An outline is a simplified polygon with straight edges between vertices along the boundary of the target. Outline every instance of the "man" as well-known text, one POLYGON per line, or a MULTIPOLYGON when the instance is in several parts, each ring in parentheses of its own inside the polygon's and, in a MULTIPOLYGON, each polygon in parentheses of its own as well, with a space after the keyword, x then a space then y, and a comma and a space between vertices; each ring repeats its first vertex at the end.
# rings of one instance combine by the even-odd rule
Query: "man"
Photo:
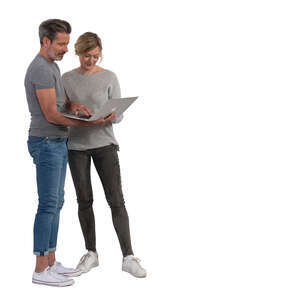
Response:
POLYGON ((76 270, 65 267, 56 261, 55 254, 59 224, 59 215, 64 202, 64 188, 67 160, 67 148, 68 126, 93 126, 109 122, 115 117, 114 113, 106 119, 101 119, 91 122, 86 122, 67 118, 62 115, 61 111, 66 110, 75 114, 79 112, 88 116, 93 115, 89 108, 66 98, 61 79, 60 71, 54 60, 61 60, 68 49, 71 27, 68 22, 57 19, 43 21, 39 28, 39 34, 41 47, 39 52, 29 66, 25 78, 25 88, 28 105, 31 116, 31 122, 29 131, 28 148, 30 154, 36 167, 36 173, 39 202, 34 224, 34 253, 36 257, 36 265, 32 280, 35 283, 56 286, 65 286, 72 285, 75 281, 70 277, 78 275, 76 270))

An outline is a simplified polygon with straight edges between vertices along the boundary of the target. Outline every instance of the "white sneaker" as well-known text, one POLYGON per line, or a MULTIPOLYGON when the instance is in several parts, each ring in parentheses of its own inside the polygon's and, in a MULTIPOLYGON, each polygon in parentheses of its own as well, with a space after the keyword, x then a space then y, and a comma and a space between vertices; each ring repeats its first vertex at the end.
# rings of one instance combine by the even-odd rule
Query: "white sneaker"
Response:
POLYGON ((139 278, 143 278, 147 276, 146 270, 140 265, 140 259, 137 258, 132 255, 129 255, 124 258, 123 257, 122 270, 129 273, 134 276, 139 278))
POLYGON ((82 256, 79 263, 76 268, 76 269, 82 273, 86 273, 90 271, 93 268, 98 266, 99 265, 98 256, 97 252, 89 251, 87 251, 89 252, 82 256))
POLYGON ((69 277, 75 277, 80 275, 82 273, 79 270, 71 268, 67 268, 63 266, 60 262, 56 262, 55 260, 55 262, 50 268, 51 271, 55 273, 69 277))
POLYGON ((69 286, 74 284, 74 280, 65 276, 61 275, 58 274, 51 271, 50 267, 47 267, 44 271, 39 273, 35 272, 33 273, 32 282, 36 284, 40 284, 44 285, 55 286, 60 287, 69 286))

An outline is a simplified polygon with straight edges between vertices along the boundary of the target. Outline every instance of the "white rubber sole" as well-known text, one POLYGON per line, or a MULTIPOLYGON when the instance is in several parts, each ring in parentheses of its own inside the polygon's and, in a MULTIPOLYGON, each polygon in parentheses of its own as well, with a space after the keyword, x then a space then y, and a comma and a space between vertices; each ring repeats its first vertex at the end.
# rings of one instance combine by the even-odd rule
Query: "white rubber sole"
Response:
POLYGON ((50 286, 59 287, 71 286, 72 285, 75 283, 74 280, 70 280, 62 282, 58 281, 57 282, 53 282, 43 281, 35 279, 32 279, 32 283, 37 284, 50 286))
POLYGON ((81 275, 82 273, 82 271, 78 270, 77 272, 71 273, 59 273, 57 274, 62 275, 68 277, 77 277, 81 275))
POLYGON ((122 271, 126 272, 133 276, 137 278, 144 278, 148 275, 147 274, 139 276, 140 275, 136 275, 126 270, 122 269, 122 271))

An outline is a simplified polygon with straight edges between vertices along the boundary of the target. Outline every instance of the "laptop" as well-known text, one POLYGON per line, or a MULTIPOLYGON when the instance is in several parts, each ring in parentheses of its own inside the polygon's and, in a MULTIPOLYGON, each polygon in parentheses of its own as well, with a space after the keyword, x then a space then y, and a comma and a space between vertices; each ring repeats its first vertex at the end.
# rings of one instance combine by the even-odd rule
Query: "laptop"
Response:
POLYGON ((110 99, 104 104, 95 111, 91 117, 88 117, 80 113, 76 116, 74 114, 66 113, 61 113, 66 117, 79 120, 86 121, 90 122, 98 119, 108 117, 111 113, 115 113, 117 118, 118 117, 139 97, 128 97, 126 98, 118 98, 110 99))

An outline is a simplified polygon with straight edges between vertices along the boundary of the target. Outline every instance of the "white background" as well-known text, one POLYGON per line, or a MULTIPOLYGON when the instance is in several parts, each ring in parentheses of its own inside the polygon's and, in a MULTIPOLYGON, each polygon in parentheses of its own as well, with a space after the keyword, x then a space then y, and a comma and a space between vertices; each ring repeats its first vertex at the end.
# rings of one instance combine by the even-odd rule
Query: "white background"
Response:
MULTIPOLYGON (((299 138, 300 23, 298 1, 237 0, 183 1, 51 1, 9 1, 4 3, 0 11, 1 48, 1 192, 0 226, 1 238, 1 299, 21 299, 25 296, 31 299, 190 299, 299 299, 299 269, 300 265, 299 220, 300 145, 299 138), (126 112, 124 120, 115 126, 115 133, 120 145, 120 160, 124 193, 129 216, 134 250, 148 272, 147 279, 137 279, 121 271, 121 251, 112 225, 111 216, 98 178, 93 168, 93 179, 98 250, 100 257, 100 266, 89 273, 76 279, 74 287, 56 288, 33 285, 31 279, 35 261, 32 251, 32 231, 37 202, 34 165, 27 151, 26 141, 30 118, 28 111, 23 82, 27 67, 39 49, 38 26, 44 19, 61 18, 70 22, 73 29, 68 53, 59 65, 62 73, 78 66, 78 59, 74 54, 74 43, 79 35, 87 31, 96 32, 102 38, 104 58, 101 66, 115 72, 119 78, 123 96, 140 96, 139 100, 126 112)), ((66 182, 65 205, 62 212, 57 254, 57 259, 67 266, 75 266, 85 250, 77 215, 76 198, 69 171, 66 182)))

